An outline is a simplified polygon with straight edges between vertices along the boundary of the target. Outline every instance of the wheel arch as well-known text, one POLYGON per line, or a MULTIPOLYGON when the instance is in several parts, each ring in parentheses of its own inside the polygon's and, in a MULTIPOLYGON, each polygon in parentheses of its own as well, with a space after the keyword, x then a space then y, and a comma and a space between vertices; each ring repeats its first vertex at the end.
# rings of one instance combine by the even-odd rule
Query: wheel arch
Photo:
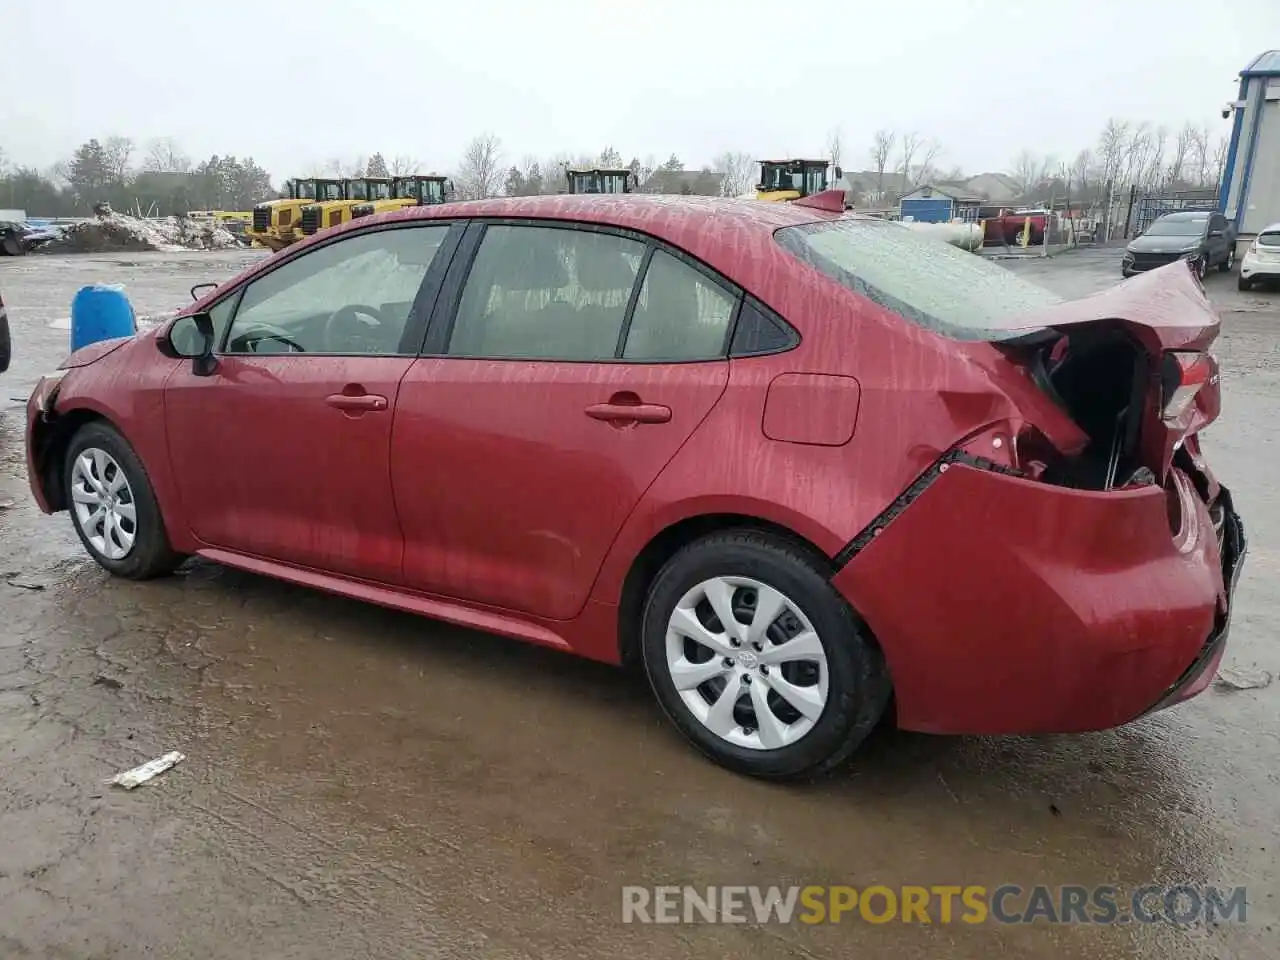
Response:
POLYGON ((831 577, 835 574, 836 568, 830 556, 812 541, 785 524, 756 515, 733 512, 713 512, 688 515, 670 523, 651 536, 635 555, 623 579, 617 603, 618 619, 618 654, 620 662, 630 667, 639 661, 641 615, 650 584, 665 564, 683 547, 705 536, 730 530, 753 530, 777 536, 806 553, 831 577))
POLYGON ((59 410, 52 418, 36 420, 32 428, 32 461, 42 494, 52 513, 67 509, 65 493, 65 465, 66 453, 72 439, 83 426, 95 422, 104 423, 124 435, 118 424, 102 411, 88 406, 78 406, 65 410, 59 410))

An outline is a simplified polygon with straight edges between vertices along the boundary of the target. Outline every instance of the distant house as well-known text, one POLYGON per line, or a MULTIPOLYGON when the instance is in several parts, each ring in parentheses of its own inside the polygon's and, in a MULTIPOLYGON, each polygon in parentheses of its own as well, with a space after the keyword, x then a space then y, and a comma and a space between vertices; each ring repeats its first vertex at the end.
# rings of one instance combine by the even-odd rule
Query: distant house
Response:
POLYGON ((957 219, 976 222, 982 198, 947 187, 931 184, 924 184, 903 195, 899 202, 899 214, 903 220, 910 218, 917 222, 949 222, 957 219))
POLYGON ((1011 177, 1002 173, 981 173, 964 181, 964 188, 970 194, 978 196, 993 203, 1009 203, 1018 199, 1023 191, 1019 184, 1011 177))

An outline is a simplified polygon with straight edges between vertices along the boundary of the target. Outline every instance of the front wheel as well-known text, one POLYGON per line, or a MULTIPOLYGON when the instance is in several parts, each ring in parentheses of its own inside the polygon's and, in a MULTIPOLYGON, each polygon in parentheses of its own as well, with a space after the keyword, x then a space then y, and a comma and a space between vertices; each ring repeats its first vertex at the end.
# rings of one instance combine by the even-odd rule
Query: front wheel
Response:
POLYGON ((147 579, 173 571, 182 558, 172 550, 152 487, 141 461, 122 435, 110 425, 95 422, 85 425, 73 436, 67 451, 64 470, 65 498, 77 533, 92 558, 111 573, 134 580, 147 579))
POLYGON ((1240 275, 1237 282, 1238 290, 1243 291, 1251 291, 1254 282, 1250 279, 1240 275))
POLYGON ((685 547, 666 564, 649 589, 642 627, 642 650, 645 669, 660 705, 683 734, 711 760, 737 772, 767 779, 793 779, 832 769, 849 756, 875 727, 889 702, 890 686, 882 655, 842 596, 831 585, 817 558, 782 538, 753 530, 710 535, 685 547))
POLYGON ((1208 260, 1207 255, 1202 255, 1193 261, 1193 269, 1197 277, 1201 280, 1205 278, 1207 271, 1207 264, 1208 260))
POLYGON ((25 248, 20 240, 10 235, 0 239, 0 248, 6 256, 20 256, 25 252, 25 248))
POLYGON ((1235 250, 1233 245, 1229 250, 1227 257, 1218 267, 1219 271, 1223 273, 1230 273, 1235 265, 1235 250))

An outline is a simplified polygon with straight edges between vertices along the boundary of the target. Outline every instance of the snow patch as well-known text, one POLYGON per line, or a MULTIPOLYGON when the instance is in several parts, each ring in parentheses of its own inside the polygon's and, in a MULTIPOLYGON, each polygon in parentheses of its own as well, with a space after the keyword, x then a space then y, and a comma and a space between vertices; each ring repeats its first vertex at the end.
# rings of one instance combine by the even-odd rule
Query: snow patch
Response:
POLYGON ((216 250, 236 248, 241 244, 234 235, 214 222, 174 217, 152 220, 136 218, 112 212, 95 218, 66 226, 57 237, 37 248, 40 253, 94 253, 114 251, 145 251, 176 252, 187 250, 216 250))

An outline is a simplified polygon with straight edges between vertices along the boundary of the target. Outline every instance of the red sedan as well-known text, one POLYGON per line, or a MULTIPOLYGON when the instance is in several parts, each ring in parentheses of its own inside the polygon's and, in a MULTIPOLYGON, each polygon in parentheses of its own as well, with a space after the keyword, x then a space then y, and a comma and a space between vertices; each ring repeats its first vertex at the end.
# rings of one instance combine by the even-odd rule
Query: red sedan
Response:
POLYGON ((821 197, 790 204, 644 196, 567 196, 448 204, 358 220, 287 249, 228 281, 160 329, 83 348, 37 387, 29 403, 28 458, 32 490, 45 512, 68 510, 88 553, 112 574, 138 579, 164 574, 189 555, 605 661, 641 663, 665 712, 697 749, 734 770, 774 779, 818 772, 849 756, 888 710, 902 728, 939 733, 1026 733, 1104 729, 1192 696, 1206 687, 1221 657, 1246 540, 1231 500, 1202 457, 1198 433, 1219 415, 1218 320, 1186 264, 1172 264, 1084 300, 1064 302, 997 265, 891 223, 826 210, 821 197))

